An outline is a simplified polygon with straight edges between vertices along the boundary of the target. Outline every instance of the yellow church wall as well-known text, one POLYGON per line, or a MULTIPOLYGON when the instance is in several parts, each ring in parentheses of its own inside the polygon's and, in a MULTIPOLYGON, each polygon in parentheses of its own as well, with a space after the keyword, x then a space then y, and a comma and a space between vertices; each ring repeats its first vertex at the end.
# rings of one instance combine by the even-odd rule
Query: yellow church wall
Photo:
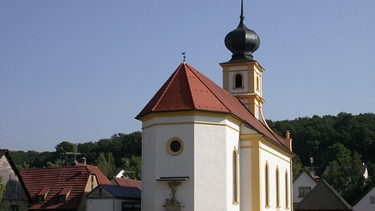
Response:
POLYGON ((267 209, 265 202, 265 196, 266 192, 265 187, 266 179, 265 171, 265 167, 268 163, 269 173, 269 197, 270 201, 269 208, 278 210, 282 211, 291 209, 292 200, 291 189, 291 173, 290 162, 291 154, 286 152, 286 151, 277 147, 272 143, 267 140, 263 140, 260 144, 260 166, 261 180, 259 181, 262 185, 261 195, 263 196, 263 200, 261 200, 261 206, 267 209), (279 187, 278 189, 279 201, 279 205, 276 204, 277 198, 277 184, 276 180, 277 178, 276 174, 277 170, 279 175, 278 178, 279 187))
POLYGON ((241 145, 241 174, 243 174, 241 182, 241 188, 247 188, 243 191, 241 191, 241 204, 241 210, 274 210, 287 211, 291 209, 291 184, 290 161, 291 154, 265 139, 264 137, 258 134, 250 135, 252 134, 240 135, 241 145), (266 205, 266 184, 265 177, 266 179, 265 171, 266 165, 268 165, 269 179, 269 206, 266 205), (279 207, 276 206, 276 168, 279 172, 279 207), (251 175, 250 181, 246 181, 249 175, 251 175), (287 175, 288 184, 286 184, 285 175, 287 175), (288 190, 286 191, 286 185, 288 185, 288 190), (285 197, 286 192, 289 195, 285 197), (242 203, 245 199, 246 203, 242 203), (255 172, 254 169, 258 169, 255 172))

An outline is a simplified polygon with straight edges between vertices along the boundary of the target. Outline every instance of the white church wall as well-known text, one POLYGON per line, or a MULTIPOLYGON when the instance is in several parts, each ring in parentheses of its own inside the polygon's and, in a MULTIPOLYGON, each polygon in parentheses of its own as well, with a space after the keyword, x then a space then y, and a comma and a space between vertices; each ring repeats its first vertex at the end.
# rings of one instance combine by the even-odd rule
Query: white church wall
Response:
POLYGON ((231 190, 228 194, 227 188, 232 189, 232 151, 235 146, 238 147, 238 127, 234 122, 226 120, 224 115, 217 115, 208 117, 200 116, 159 117, 143 122, 143 166, 142 181, 143 185, 142 198, 142 210, 163 210, 162 206, 165 202, 165 199, 170 197, 171 190, 165 181, 155 181, 161 177, 189 177, 189 180, 181 183, 177 188, 175 198, 185 205, 184 210, 222 210, 223 206, 228 210, 239 211, 238 205, 233 205, 231 190), (174 156, 167 153, 166 146, 168 140, 176 136, 183 142, 184 148, 181 154, 174 156))
MULTIPOLYGON (((232 211, 239 211, 240 209, 240 204, 235 201, 233 194, 233 179, 234 181, 233 174, 234 167, 233 164, 233 154, 234 150, 236 150, 238 155, 238 162, 239 160, 240 147, 239 144, 239 125, 236 124, 232 122, 228 121, 229 122, 233 124, 227 124, 232 126, 230 127, 226 127, 226 153, 227 157, 226 158, 227 168, 226 172, 227 180, 227 209, 225 210, 232 211)), ((238 178, 237 176, 238 184, 238 188, 239 200, 240 198, 240 173, 240 163, 238 163, 238 178)))

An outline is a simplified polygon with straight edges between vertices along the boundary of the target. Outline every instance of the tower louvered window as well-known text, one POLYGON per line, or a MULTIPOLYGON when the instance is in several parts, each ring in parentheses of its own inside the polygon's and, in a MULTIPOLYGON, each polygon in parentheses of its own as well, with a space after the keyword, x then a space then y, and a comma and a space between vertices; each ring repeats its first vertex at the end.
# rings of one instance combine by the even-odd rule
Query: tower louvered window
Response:
POLYGON ((235 77, 235 88, 242 88, 243 86, 243 79, 242 74, 236 74, 235 77))

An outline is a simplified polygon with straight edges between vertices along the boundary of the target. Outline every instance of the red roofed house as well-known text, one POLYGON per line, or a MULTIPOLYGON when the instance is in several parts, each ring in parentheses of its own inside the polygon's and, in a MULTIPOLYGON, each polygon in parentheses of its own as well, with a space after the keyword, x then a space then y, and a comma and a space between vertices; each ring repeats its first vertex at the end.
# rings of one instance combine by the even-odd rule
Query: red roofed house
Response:
POLYGON ((26 188, 32 199, 31 205, 28 210, 68 210, 85 211, 85 205, 84 196, 88 194, 92 190, 99 185, 113 185, 97 167, 88 165, 78 165, 78 166, 54 168, 34 169, 21 171, 21 176, 25 184, 26 188))
POLYGON ((138 180, 134 180, 126 178, 112 177, 111 181, 113 185, 129 188, 136 188, 140 190, 142 190, 142 182, 138 180))
POLYGON ((259 46, 259 38, 255 32, 247 28, 244 22, 242 1, 240 22, 237 28, 228 34, 225 39, 225 45, 232 53, 232 58, 227 62, 221 63, 223 78, 223 89, 217 85, 201 73, 185 62, 181 63, 136 118, 142 122, 142 210, 162 211, 179 210, 215 210, 238 211, 251 210, 255 211, 266 210, 277 210, 282 211, 293 210, 292 201, 292 178, 291 159, 293 155, 290 134, 283 138, 273 132, 267 125, 263 115, 262 106, 265 101, 262 96, 262 75, 264 70, 258 62, 254 60, 252 54, 259 46))

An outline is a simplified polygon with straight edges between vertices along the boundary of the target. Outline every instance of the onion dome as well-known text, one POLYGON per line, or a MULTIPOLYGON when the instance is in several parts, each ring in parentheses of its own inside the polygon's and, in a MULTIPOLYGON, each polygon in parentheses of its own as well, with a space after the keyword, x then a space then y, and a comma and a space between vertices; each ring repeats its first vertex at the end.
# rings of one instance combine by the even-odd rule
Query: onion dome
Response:
POLYGON ((260 40, 257 34, 252 30, 247 28, 244 22, 243 9, 243 0, 241 3, 241 11, 240 22, 237 28, 227 34, 225 38, 225 45, 232 53, 232 59, 228 62, 233 62, 254 61, 252 53, 256 51, 260 44, 260 40))

